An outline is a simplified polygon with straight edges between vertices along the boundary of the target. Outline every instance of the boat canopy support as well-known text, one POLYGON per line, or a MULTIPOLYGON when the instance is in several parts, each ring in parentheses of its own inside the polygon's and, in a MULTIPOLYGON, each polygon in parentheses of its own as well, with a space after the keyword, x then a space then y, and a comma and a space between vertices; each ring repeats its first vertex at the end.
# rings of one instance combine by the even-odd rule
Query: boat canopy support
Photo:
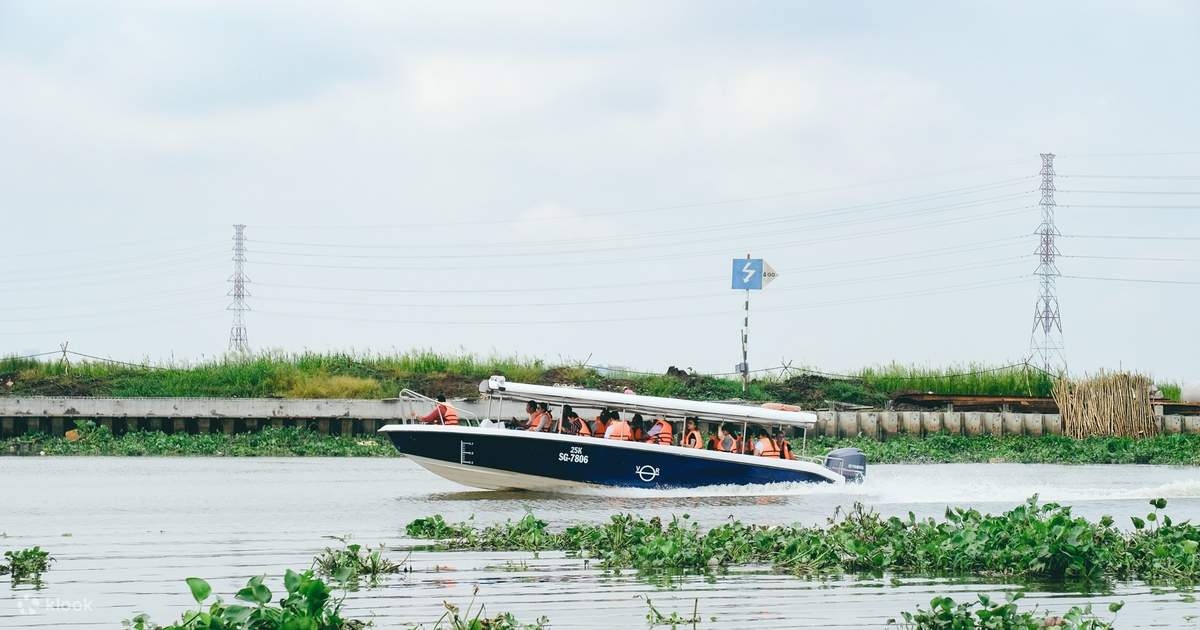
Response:
POLYGON ((533 400, 554 404, 566 404, 585 409, 609 409, 646 415, 670 417, 695 416, 708 420, 721 419, 768 425, 778 425, 808 429, 815 425, 817 418, 815 412, 799 411, 785 411, 741 404, 688 400, 558 386, 548 386, 509 382, 502 376, 493 376, 479 384, 480 394, 491 400, 508 398, 518 400, 533 400))

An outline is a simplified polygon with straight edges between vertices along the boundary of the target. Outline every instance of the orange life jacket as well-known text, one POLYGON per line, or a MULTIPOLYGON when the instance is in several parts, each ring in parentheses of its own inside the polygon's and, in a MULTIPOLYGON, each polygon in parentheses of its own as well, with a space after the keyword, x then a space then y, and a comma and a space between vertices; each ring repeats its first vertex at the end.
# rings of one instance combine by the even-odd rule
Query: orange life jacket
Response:
POLYGON ((686 432, 683 438, 682 446, 699 449, 703 447, 703 442, 701 434, 698 430, 692 430, 686 432))
POLYGON ((592 435, 598 437, 602 437, 606 431, 607 425, 598 415, 594 422, 593 430, 592 431, 592 435))
POLYGON ((631 434, 631 430, 627 422, 621 421, 615 421, 608 426, 610 430, 607 437, 610 439, 623 440, 630 440, 632 436, 631 434))
POLYGON ((659 419, 655 422, 660 426, 660 431, 655 437, 651 438, 652 442, 661 445, 672 445, 672 425, 664 419, 659 419))
POLYGON ((548 422, 549 418, 548 414, 539 410, 537 411, 530 417, 530 421, 527 428, 531 431, 538 431, 543 430, 543 423, 548 422))
POLYGON ((771 438, 767 437, 756 442, 756 445, 766 442, 759 455, 765 457, 778 458, 780 452, 777 444, 771 438))
POLYGON ((644 432, 640 427, 632 429, 631 436, 632 441, 636 441, 640 442, 644 440, 644 432))
POLYGON ((789 442, 785 437, 779 441, 780 449, 780 457, 783 459, 793 460, 795 457, 789 442))
POLYGON ((738 437, 734 439, 733 450, 730 452, 739 453, 743 453, 743 442, 742 438, 738 437))
POLYGON ((581 418, 577 418, 578 422, 578 435, 585 436, 592 436, 591 429, 586 421, 581 418))
POLYGON ((443 403, 438 403, 439 415, 441 416, 443 424, 448 425, 459 425, 459 417, 456 410, 447 404, 443 403))

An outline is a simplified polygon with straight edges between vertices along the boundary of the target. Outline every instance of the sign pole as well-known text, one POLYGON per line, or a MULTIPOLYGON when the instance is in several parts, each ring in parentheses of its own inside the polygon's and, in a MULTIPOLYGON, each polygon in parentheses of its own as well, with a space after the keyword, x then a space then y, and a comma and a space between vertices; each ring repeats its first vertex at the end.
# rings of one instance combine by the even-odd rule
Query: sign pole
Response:
MULTIPOLYGON (((748 392, 749 371, 748 362, 748 326, 750 302, 750 288, 745 289, 744 314, 744 318, 742 334, 742 351, 743 359, 741 367, 742 377, 742 392, 744 397, 748 392)), ((747 261, 751 260, 749 252, 746 257, 747 261)))
POLYGON ((752 290, 761 290, 777 277, 777 273, 762 259, 753 259, 748 252, 745 259, 732 258, 732 270, 731 289, 745 291, 743 324, 740 337, 742 349, 742 362, 736 366, 735 371, 741 375, 743 396, 748 394, 750 368, 748 361, 748 333, 750 302, 750 295, 752 290))

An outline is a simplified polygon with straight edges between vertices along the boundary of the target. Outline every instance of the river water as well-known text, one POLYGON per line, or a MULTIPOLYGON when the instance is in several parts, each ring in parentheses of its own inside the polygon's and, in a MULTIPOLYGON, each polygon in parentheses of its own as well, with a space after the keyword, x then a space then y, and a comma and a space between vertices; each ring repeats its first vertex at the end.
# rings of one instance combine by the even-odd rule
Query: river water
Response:
MULTIPOLYGON (((1174 518, 1200 520, 1200 469, 1156 466, 938 465, 873 466, 864 485, 758 487, 658 492, 623 490, 566 495, 474 491, 435 477, 406 459, 294 458, 0 458, 0 551, 40 545, 56 558, 43 589, 12 588, 0 577, 0 628, 119 627, 120 621, 144 611, 160 624, 176 620, 191 602, 184 577, 203 576, 227 599, 252 576, 265 573, 277 593, 284 568, 304 569, 324 546, 340 544, 326 537, 346 534, 359 543, 388 545, 390 558, 400 560, 419 542, 406 538, 403 527, 414 518, 441 512, 449 521, 473 517, 478 524, 519 518, 529 511, 555 525, 605 520, 616 511, 667 517, 686 513, 706 527, 733 518, 755 523, 822 523, 835 507, 861 502, 885 514, 941 515, 949 503, 995 512, 1010 508, 1032 494, 1073 505, 1076 513, 1093 519, 1109 513, 1125 524, 1129 515, 1145 515, 1150 497, 1167 497, 1174 518)), ((433 623, 441 614, 443 600, 466 606, 474 589, 489 612, 511 611, 526 622, 547 614, 554 628, 646 628, 644 595, 664 612, 691 613, 697 599, 703 629, 758 627, 875 628, 942 593, 973 600, 975 593, 1027 589, 1027 601, 1059 613, 1072 605, 1092 603, 1106 616, 1108 602, 1127 601, 1117 618, 1119 627, 1200 628, 1200 609, 1191 592, 1124 582, 1109 593, 1050 592, 1039 586, 889 577, 810 580, 744 568, 713 580, 692 576, 656 586, 629 571, 613 576, 562 554, 417 552, 407 559, 413 572, 387 578, 380 587, 351 593, 345 603, 350 616, 372 619, 383 628, 433 623)))

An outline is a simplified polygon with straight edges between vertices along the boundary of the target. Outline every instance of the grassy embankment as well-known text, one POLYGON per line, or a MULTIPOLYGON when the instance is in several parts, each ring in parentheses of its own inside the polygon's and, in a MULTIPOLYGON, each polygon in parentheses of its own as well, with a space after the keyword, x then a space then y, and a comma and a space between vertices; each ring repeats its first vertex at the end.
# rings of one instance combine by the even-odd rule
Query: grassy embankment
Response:
MULTIPOLYGON (((564 383, 614 390, 630 387, 643 394, 706 400, 742 397, 740 379, 684 373, 653 374, 567 365, 552 365, 536 359, 505 357, 444 356, 429 352, 415 351, 392 355, 356 355, 341 353, 264 354, 245 360, 226 359, 200 363, 141 367, 92 361, 73 363, 68 367, 55 360, 0 358, 0 394, 129 397, 197 397, 378 398, 392 396, 405 387, 429 394, 443 393, 449 396, 476 396, 478 381, 499 373, 512 381, 545 384, 564 383)), ((831 400, 857 404, 882 405, 896 392, 915 391, 936 393, 1049 397, 1054 379, 1025 365, 998 367, 974 364, 944 368, 910 367, 892 363, 835 378, 800 370, 784 376, 772 373, 759 374, 751 381, 747 399, 817 406, 831 400)), ((1159 386, 1168 399, 1179 399, 1179 384, 1161 382, 1159 386)))
MULTIPOLYGON (((19 395, 274 397, 307 398, 325 397, 376 398, 392 396, 405 387, 432 394, 475 396, 479 380, 500 373, 514 381, 546 384, 565 383, 615 390, 631 387, 638 393, 705 400, 741 397, 741 383, 736 379, 680 373, 653 375, 570 366, 550 366, 536 359, 449 357, 426 352, 411 352, 397 355, 299 354, 269 354, 242 361, 227 360, 191 365, 169 365, 150 368, 94 362, 74 363, 68 368, 57 362, 0 358, 0 393, 19 395)), ((1200 463, 1200 438, 1169 436, 1140 440, 1097 438, 1077 441, 1054 437, 1010 438, 939 436, 924 439, 898 438, 881 443, 863 439, 819 440, 809 443, 809 453, 822 454, 834 446, 854 445, 864 449, 873 463, 1002 461, 1056 463, 1200 463)), ((864 369, 851 378, 831 378, 811 373, 757 378, 751 382, 748 398, 792 403, 812 408, 831 400, 880 406, 896 391, 1048 396, 1053 382, 1048 376, 1024 366, 1001 368, 971 365, 946 370, 892 366, 864 369)), ((325 436, 298 429, 267 429, 257 433, 234 435, 173 435, 135 432, 116 437, 99 428, 74 444, 55 436, 32 435, 0 442, 0 452, 97 455, 273 455, 392 456, 394 450, 383 441, 367 437, 325 436)))
MULTIPOLYGON (((742 397, 740 379, 686 374, 650 374, 565 365, 550 365, 540 360, 508 357, 443 356, 427 352, 410 352, 396 355, 305 354, 266 354, 246 360, 225 360, 189 365, 166 365, 146 368, 97 362, 73 363, 69 368, 56 361, 0 358, 0 393, 15 395, 58 395, 128 397, 189 397, 378 398, 392 396, 405 387, 429 394, 444 393, 449 396, 476 396, 478 381, 499 373, 513 381, 543 384, 568 383, 589 387, 618 390, 629 387, 643 394, 706 400, 742 397)), ((891 366, 865 369, 846 377, 832 378, 813 373, 761 374, 752 380, 746 398, 816 406, 831 400, 858 404, 879 405, 897 391, 929 391, 948 394, 1049 395, 1053 379, 1024 366, 1001 368, 972 365, 944 369, 891 366)))

